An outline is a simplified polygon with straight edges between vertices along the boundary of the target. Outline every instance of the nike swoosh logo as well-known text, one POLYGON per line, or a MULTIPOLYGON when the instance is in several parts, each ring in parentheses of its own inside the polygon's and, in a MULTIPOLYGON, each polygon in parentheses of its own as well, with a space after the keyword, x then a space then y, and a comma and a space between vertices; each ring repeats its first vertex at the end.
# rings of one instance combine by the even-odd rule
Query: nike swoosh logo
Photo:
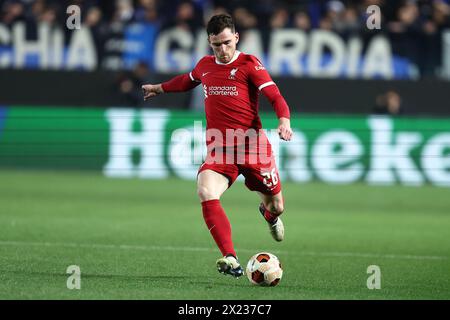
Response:
POLYGON ((211 72, 204 72, 206 73, 202 73, 202 77, 208 74, 209 73, 211 72))

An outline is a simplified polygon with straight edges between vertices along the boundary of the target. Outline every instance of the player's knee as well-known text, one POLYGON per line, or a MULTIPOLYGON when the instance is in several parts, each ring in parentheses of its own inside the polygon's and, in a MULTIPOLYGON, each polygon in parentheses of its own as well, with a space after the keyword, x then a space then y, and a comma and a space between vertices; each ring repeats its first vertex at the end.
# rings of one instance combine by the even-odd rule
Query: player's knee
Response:
POLYGON ((202 202, 205 201, 216 199, 218 199, 218 195, 209 188, 204 186, 198 186, 197 188, 197 192, 198 196, 202 202))

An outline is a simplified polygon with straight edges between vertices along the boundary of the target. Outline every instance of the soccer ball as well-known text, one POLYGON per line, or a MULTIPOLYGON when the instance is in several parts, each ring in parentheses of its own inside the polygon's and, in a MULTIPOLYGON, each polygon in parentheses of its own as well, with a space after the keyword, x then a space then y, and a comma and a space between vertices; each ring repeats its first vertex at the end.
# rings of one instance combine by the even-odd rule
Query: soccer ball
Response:
POLYGON ((251 257, 247 264, 246 269, 246 274, 249 280, 253 284, 263 286, 275 286, 278 284, 282 277, 283 272, 281 264, 278 258, 274 255, 270 253, 266 252, 260 252, 251 257))

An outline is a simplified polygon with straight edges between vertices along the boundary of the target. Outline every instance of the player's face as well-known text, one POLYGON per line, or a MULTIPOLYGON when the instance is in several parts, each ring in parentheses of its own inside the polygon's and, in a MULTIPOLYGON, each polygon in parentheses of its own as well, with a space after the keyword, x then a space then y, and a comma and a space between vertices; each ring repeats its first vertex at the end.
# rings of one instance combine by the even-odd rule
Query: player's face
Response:
POLYGON ((216 35, 209 35, 208 40, 211 47, 217 60, 223 63, 228 63, 233 57, 236 50, 236 46, 239 39, 238 33, 233 33, 230 28, 225 28, 222 32, 216 35))

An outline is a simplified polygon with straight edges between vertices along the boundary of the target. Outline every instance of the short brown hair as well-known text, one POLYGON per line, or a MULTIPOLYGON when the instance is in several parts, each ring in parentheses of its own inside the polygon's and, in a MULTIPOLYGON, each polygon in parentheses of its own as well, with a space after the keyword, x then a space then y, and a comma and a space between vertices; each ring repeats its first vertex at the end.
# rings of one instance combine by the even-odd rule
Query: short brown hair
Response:
POLYGON ((230 28, 233 33, 235 32, 235 27, 234 22, 231 16, 227 14, 219 14, 219 15, 212 16, 207 25, 207 29, 206 29, 208 36, 211 35, 216 35, 222 32, 225 28, 230 28))

